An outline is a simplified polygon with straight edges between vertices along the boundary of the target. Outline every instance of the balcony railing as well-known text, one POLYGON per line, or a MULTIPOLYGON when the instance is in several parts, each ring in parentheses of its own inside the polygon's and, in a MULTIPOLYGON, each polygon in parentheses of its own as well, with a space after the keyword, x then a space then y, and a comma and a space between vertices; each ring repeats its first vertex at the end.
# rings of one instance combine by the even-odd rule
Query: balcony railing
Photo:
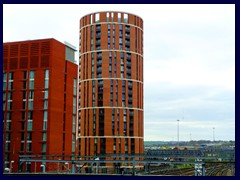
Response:
POLYGON ((101 30, 101 26, 96 26, 96 31, 100 31, 101 30))
POLYGON ((101 36, 101 34, 99 32, 97 35, 96 33, 96 38, 100 38, 101 36))

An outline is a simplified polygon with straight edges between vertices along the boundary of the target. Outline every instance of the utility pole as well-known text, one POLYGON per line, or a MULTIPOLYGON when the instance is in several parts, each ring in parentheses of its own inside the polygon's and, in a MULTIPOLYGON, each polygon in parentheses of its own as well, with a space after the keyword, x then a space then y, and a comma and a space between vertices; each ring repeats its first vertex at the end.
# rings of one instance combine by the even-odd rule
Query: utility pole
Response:
POLYGON ((181 120, 177 120, 177 133, 178 143, 178 147, 179 145, 179 121, 181 120))

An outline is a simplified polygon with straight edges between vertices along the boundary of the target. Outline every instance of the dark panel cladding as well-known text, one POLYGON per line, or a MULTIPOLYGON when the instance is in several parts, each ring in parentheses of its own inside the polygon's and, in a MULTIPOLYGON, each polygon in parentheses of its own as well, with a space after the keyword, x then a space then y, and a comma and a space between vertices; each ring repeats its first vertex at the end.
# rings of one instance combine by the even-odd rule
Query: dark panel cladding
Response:
POLYGON ((10 57, 14 57, 18 56, 18 45, 11 45, 10 48, 10 57))
POLYGON ((27 69, 28 67, 28 57, 20 57, 20 69, 27 69))
POLYGON ((3 70, 7 70, 8 64, 7 59, 4 58, 3 61, 3 70))
POLYGON ((29 52, 29 44, 21 44, 20 49, 20 56, 28 56, 29 52))
POLYGON ((10 70, 14 70, 18 68, 18 59, 16 58, 11 58, 10 61, 10 67, 9 65, 10 70))
POLYGON ((51 57, 47 56, 41 56, 41 65, 42 69, 44 67, 49 67, 49 58, 51 57))
POLYGON ((30 68, 37 68, 38 66, 39 60, 38 56, 32 56, 30 59, 30 68))
POLYGON ((50 54, 50 42, 44 42, 42 43, 41 44, 41 54, 50 54))

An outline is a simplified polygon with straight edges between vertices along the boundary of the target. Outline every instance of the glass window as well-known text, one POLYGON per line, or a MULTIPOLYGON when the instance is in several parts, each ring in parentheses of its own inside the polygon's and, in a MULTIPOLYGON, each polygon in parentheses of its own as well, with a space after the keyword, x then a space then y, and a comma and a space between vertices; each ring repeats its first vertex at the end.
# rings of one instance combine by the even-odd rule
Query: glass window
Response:
POLYGON ((29 89, 34 89, 34 80, 30 80, 29 83, 29 89))
POLYGON ((24 76, 23 74, 25 80, 26 79, 28 78, 28 72, 26 71, 23 72, 24 76))
POLYGON ((23 81, 23 89, 27 89, 27 81, 23 81))
POLYGON ((6 133, 6 141, 10 141, 11 137, 11 134, 10 133, 6 133))
POLYGON ((95 16, 95 22, 99 22, 99 13, 96 13, 95 16))
POLYGON ((124 12, 124 23, 128 23, 128 14, 125 14, 124 12))
POLYGON ((21 151, 24 151, 24 141, 21 141, 21 151))
POLYGON ((44 109, 47 109, 48 107, 48 101, 46 99, 44 102, 44 109))
POLYGON ((42 135, 42 140, 45 141, 47 140, 47 133, 45 131, 42 135))
POLYGON ((26 101, 23 101, 22 106, 23 109, 26 109, 26 101))
POLYGON ((75 95, 76 97, 77 87, 77 81, 75 77, 74 80, 74 84, 73 91, 73 95, 75 95))
POLYGON ((76 151, 75 150, 75 142, 72 142, 72 152, 76 151))
POLYGON ((118 13, 118 22, 121 22, 121 13, 118 13))
POLYGON ((32 139, 32 133, 27 133, 27 141, 31 141, 32 139))
POLYGON ((6 130, 11 130, 11 120, 7 120, 6 125, 6 130))
POLYGON ((9 75, 9 80, 13 80, 13 72, 10 72, 9 75))
POLYGON ((32 143, 31 142, 27 142, 27 151, 31 151, 32 149, 32 143))
POLYGON ((13 89, 13 81, 9 81, 8 84, 8 89, 11 90, 13 89))
POLYGON ((28 120, 28 125, 27 130, 31 131, 32 129, 32 120, 28 120))
POLYGON ((91 14, 90 18, 90 22, 92 25, 93 21, 93 18, 91 14))
POLYGON ((76 117, 77 116, 73 115, 72 124, 72 132, 75 133, 76 131, 76 117))
POLYGON ((6 81, 7 79, 7 73, 5 71, 3 74, 3 81, 6 81))
POLYGON ((44 93, 44 98, 47 99, 48 99, 48 90, 45 90, 44 93))
POLYGON ((29 99, 34 99, 34 91, 29 91, 29 99))
POLYGON ((76 97, 73 97, 73 114, 76 114, 76 103, 77 105, 76 101, 76 97))
POLYGON ((49 88, 49 81, 50 80, 46 79, 45 80, 44 88, 49 88))
POLYGON ((13 113, 9 112, 7 114, 7 120, 11 120, 12 118, 12 114, 13 113))
POLYGON ((12 100, 12 92, 8 92, 8 100, 12 100))
POLYGON ((33 112, 31 111, 29 112, 28 113, 28 119, 31 120, 33 119, 33 112))
POLYGON ((47 121, 45 119, 43 122, 43 130, 47 130, 47 121))
POLYGON ((46 152, 46 143, 43 143, 42 146, 42 152, 46 152))
POLYGON ((32 133, 27 133, 27 139, 28 141, 32 141, 32 133))
POLYGON ((49 70, 45 70, 45 79, 49 79, 49 70))
POLYGON ((109 13, 110 15, 109 11, 106 15, 106 20, 108 23, 109 19, 109 13))
POLYGON ((25 119, 26 112, 22 112, 22 120, 26 120, 25 119))
POLYGON ((112 11, 111 14, 112 19, 114 19, 114 13, 112 11))
POLYGON ((34 102, 32 101, 28 101, 28 109, 31 110, 33 109, 34 102))
POLYGON ((47 120, 48 116, 47 118, 48 114, 47 111, 44 111, 44 120, 47 120))
POLYGON ((3 90, 6 90, 6 82, 3 82, 3 90))
POLYGON ((7 106, 8 110, 11 110, 12 108, 12 101, 9 101, 7 106))
POLYGON ((10 151, 10 142, 6 142, 5 147, 5 151, 10 151))
POLYGON ((26 100, 26 93, 27 95, 26 91, 23 91, 23 99, 26 100))
POLYGON ((34 76, 35 72, 34 71, 30 71, 30 79, 34 79, 34 76))

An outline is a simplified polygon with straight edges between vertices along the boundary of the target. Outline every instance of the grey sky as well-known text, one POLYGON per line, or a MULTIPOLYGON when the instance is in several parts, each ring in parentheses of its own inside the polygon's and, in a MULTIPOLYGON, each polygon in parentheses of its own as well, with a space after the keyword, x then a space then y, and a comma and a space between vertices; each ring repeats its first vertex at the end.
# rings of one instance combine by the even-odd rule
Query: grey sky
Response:
POLYGON ((213 132, 212 128, 215 127, 215 140, 235 140, 235 5, 228 4, 214 5, 166 5, 162 4, 132 5, 52 5, 47 5, 3 5, 3 42, 48 38, 54 38, 62 42, 66 41, 72 44, 78 48, 79 40, 79 19, 83 16, 92 12, 109 10, 123 11, 139 15, 144 21, 144 119, 144 130, 145 140, 177 140, 177 124, 176 120, 180 118, 180 140, 190 140, 190 133, 193 140, 206 139, 213 140, 213 132))

